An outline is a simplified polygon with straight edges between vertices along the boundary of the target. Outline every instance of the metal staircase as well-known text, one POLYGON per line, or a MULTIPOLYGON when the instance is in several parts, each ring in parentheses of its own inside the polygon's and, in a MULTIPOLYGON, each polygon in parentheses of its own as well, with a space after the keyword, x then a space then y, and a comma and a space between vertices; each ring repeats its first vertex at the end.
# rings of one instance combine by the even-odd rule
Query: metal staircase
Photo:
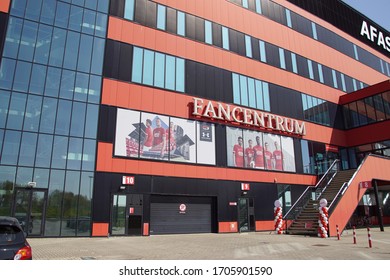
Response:
POLYGON ((339 171, 339 161, 335 160, 325 174, 324 174, 315 187, 308 187, 297 201, 285 215, 283 218, 286 221, 292 221, 291 225, 286 229, 286 233, 291 234, 309 235, 316 236, 318 229, 319 201, 324 197, 328 202, 329 211, 331 210, 331 206, 335 204, 347 183, 355 173, 356 169, 347 170, 343 171, 339 171))

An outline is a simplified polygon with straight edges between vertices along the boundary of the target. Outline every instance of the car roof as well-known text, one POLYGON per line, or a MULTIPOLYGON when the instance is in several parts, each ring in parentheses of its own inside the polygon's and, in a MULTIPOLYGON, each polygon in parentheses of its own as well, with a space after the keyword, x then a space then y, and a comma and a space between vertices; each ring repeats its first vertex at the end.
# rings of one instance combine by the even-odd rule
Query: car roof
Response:
POLYGON ((22 229, 20 225, 18 220, 16 218, 7 216, 0 216, 0 225, 16 226, 17 227, 21 229, 22 229))

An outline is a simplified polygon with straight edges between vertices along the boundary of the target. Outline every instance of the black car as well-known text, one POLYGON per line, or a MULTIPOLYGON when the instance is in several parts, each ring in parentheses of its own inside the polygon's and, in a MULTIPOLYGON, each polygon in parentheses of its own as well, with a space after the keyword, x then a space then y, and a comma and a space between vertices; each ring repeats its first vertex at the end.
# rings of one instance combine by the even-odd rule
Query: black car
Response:
POLYGON ((23 230, 19 222, 16 218, 10 217, 0 216, 0 260, 32 260, 32 250, 29 244, 26 239, 26 235, 23 230))

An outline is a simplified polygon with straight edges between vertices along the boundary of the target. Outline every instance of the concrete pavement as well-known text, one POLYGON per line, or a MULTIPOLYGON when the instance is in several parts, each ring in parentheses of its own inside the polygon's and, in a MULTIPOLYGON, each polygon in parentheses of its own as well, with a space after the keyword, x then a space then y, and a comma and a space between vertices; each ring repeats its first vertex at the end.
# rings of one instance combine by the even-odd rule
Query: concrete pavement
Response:
POLYGON ((378 228, 371 228, 372 248, 369 248, 367 229, 356 229, 357 244, 353 244, 353 234, 351 229, 343 232, 340 241, 335 237, 324 239, 320 238, 295 235, 278 235, 273 232, 261 232, 222 234, 197 234, 163 235, 141 237, 67 238, 28 238, 29 243, 32 247, 34 260, 145 260, 206 260, 210 259, 221 260, 243 260, 247 259, 256 260, 337 260, 390 260, 390 227, 386 227, 384 233, 378 228))

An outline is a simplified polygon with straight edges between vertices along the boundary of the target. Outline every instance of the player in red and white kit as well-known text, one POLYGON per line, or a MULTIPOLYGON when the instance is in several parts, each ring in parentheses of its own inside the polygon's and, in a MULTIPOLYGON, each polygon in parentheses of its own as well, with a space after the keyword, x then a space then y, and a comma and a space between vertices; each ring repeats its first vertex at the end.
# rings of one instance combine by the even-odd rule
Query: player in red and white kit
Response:
POLYGON ((253 142, 250 138, 248 141, 248 146, 245 150, 245 159, 246 167, 253 168, 254 168, 255 164, 254 159, 254 153, 253 142))
POLYGON ((151 148, 153 144, 153 134, 152 123, 150 119, 147 119, 146 122, 146 127, 145 132, 146 136, 144 144, 143 143, 144 148, 151 148))
POLYGON ((283 170, 283 154, 279 146, 279 144, 276 140, 274 143, 275 147, 275 149, 273 153, 274 165, 274 169, 277 170, 283 170))
POLYGON ((270 170, 271 168, 272 170, 272 162, 273 154, 267 149, 269 149, 268 144, 268 142, 265 142, 264 150, 265 164, 265 168, 270 170))
POLYGON ((154 128, 153 133, 153 150, 157 150, 161 152, 161 158, 162 156, 163 158, 166 145, 166 135, 165 130, 162 126, 161 128, 161 121, 158 117, 156 120, 156 128, 154 128))
POLYGON ((235 144, 233 148, 233 161, 234 166, 239 167, 244 167, 244 154, 243 143, 243 139, 242 137, 238 137, 238 144, 235 144))
POLYGON ((175 131, 175 126, 173 122, 172 123, 171 121, 169 130, 166 131, 166 139, 169 139, 169 144, 167 140, 166 147, 166 151, 172 151, 176 150, 176 146, 175 131))
POLYGON ((255 168, 262 169, 264 169, 264 158, 263 147, 261 144, 261 140, 259 135, 258 137, 257 135, 256 140, 257 145, 253 147, 254 153, 255 168))

